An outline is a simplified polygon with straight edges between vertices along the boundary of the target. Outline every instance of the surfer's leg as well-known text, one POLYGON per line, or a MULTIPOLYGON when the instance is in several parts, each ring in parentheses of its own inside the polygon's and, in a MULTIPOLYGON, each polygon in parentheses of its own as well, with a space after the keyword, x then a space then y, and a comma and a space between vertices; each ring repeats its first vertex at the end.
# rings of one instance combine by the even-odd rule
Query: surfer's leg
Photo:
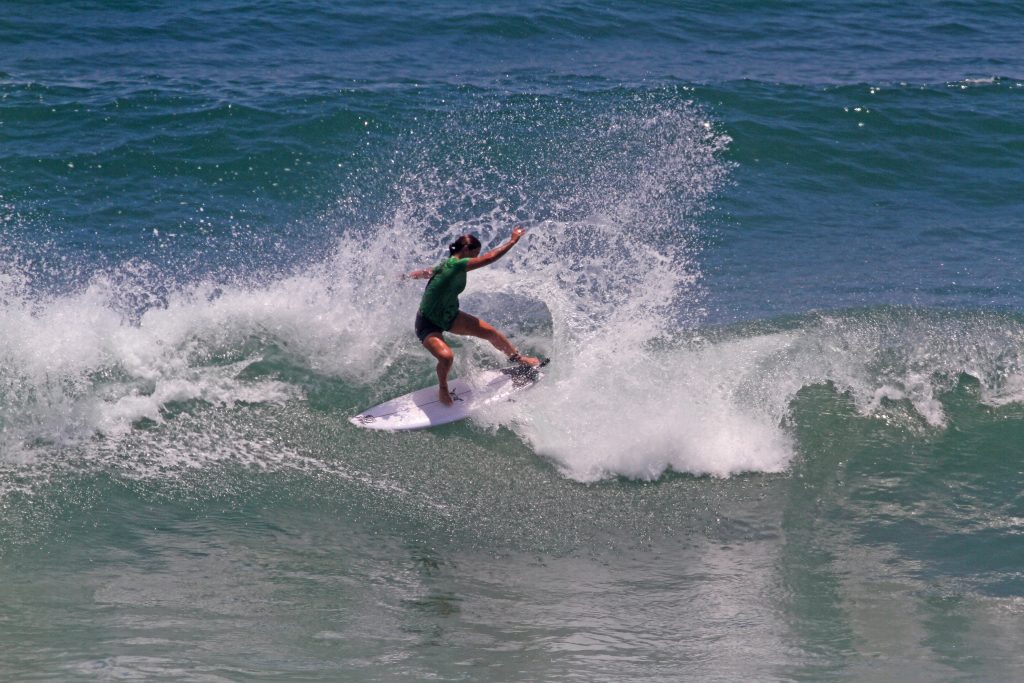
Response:
POLYGON ((423 341, 423 346, 428 349, 437 360, 436 371, 439 383, 439 400, 445 405, 452 405, 453 401, 450 395, 447 381, 448 375, 453 364, 454 354, 443 338, 439 333, 433 333, 426 336, 423 341))
POLYGON ((464 312, 460 311, 457 316, 449 331, 456 334, 478 337, 487 340, 496 348, 507 356, 524 365, 540 365, 540 359, 520 355, 516 349, 502 333, 488 323, 464 312))

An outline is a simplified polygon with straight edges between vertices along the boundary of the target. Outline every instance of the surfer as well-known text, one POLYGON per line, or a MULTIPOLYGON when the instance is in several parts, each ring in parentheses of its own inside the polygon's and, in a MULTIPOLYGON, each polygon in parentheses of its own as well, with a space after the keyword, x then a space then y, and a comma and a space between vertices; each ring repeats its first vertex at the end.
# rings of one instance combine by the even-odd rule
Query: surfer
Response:
POLYGON ((503 334, 488 323, 459 310, 459 295, 466 287, 466 272, 488 265, 498 260, 514 246, 525 232, 524 228, 516 226, 508 242, 482 255, 480 241, 471 234, 463 235, 449 246, 450 257, 436 267, 413 271, 408 276, 415 279, 429 279, 420 304, 415 323, 416 336, 437 360, 436 370, 439 382, 439 400, 446 405, 452 405, 453 401, 448 388, 447 380, 455 355, 442 336, 444 332, 478 337, 487 340, 496 348, 508 356, 510 361, 532 366, 540 365, 540 359, 521 355, 503 334))

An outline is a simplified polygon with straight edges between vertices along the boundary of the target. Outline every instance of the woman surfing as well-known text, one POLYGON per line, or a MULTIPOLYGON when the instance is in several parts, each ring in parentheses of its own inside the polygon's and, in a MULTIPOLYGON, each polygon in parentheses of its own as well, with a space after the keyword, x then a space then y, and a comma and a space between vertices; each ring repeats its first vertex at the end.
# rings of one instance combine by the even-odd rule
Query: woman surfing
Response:
POLYGON ((460 237, 449 246, 450 257, 436 267, 412 271, 408 276, 415 279, 429 279, 420 304, 415 323, 416 336, 437 360, 436 370, 439 382, 439 400, 445 405, 452 405, 453 401, 448 389, 447 378, 453 364, 454 354, 443 337, 444 332, 477 337, 487 340, 496 348, 508 356, 510 361, 530 366, 540 366, 540 359, 521 355, 505 336, 490 324, 459 310, 459 294, 465 289, 467 272, 490 264, 498 260, 514 246, 525 232, 524 228, 518 226, 513 229, 510 241, 480 256, 481 243, 475 236, 467 234, 460 237))

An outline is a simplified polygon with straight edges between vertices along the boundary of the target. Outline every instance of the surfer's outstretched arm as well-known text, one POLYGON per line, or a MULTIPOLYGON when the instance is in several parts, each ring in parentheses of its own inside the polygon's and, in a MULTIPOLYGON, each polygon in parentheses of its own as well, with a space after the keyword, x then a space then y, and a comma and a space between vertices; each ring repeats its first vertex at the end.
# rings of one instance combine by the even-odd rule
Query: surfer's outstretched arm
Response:
POLYGON ((512 234, 508 242, 484 254, 472 258, 466 267, 467 271, 476 269, 490 264, 498 260, 516 244, 525 232, 524 227, 518 226, 513 229, 512 234))
POLYGON ((430 277, 433 273, 433 268, 429 268, 425 269, 417 270, 411 272, 407 274, 407 277, 414 279, 426 279, 430 277))

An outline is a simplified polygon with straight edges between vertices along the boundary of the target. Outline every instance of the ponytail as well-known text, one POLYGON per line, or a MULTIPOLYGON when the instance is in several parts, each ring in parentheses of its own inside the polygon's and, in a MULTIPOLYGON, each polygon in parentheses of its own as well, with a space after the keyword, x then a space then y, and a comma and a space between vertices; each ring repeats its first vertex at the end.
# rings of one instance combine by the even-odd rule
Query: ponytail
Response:
POLYGON ((471 234, 467 234, 461 236, 449 245, 449 251, 451 256, 466 248, 473 249, 481 248, 481 244, 478 238, 471 234))

